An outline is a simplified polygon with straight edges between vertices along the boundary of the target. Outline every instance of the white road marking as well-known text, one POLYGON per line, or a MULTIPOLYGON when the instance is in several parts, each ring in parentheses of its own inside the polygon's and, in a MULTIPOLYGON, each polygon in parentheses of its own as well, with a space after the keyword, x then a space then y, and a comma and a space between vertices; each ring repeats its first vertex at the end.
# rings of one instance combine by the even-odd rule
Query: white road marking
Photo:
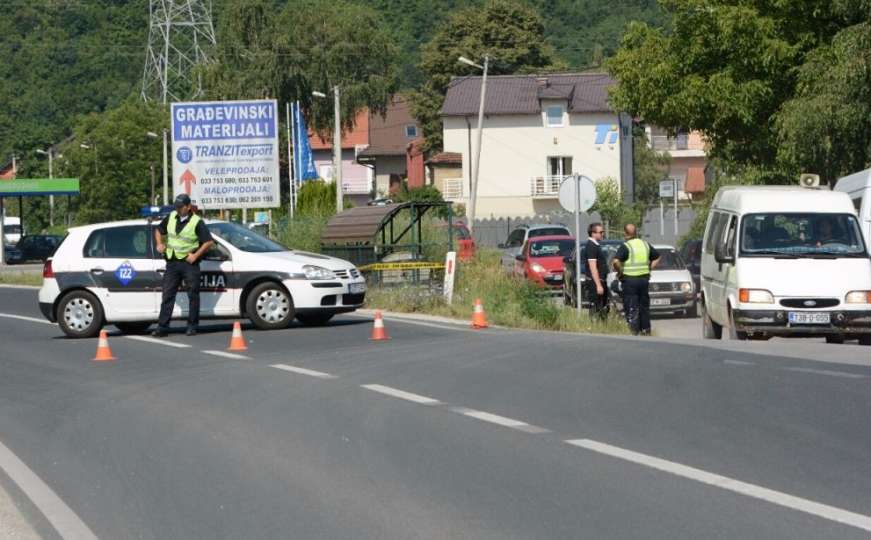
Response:
POLYGON ((436 405, 441 403, 439 401, 428 397, 408 392, 377 384, 369 384, 367 385, 361 385, 363 388, 386 395, 425 405, 436 405))
POLYGON ((276 364, 269 366, 277 369, 323 379, 334 379, 336 376, 326 373, 314 370, 283 364, 276 364))
POLYGON ((42 288, 39 286, 23 285, 9 284, 0 284, 0 288, 24 289, 33 290, 38 290, 42 288))
POLYGON ((809 368, 791 367, 781 368, 790 371, 813 374, 855 379, 859 379, 866 378, 866 375, 844 372, 829 370, 824 370, 809 368))
POLYGON ((4 313, 0 313, 0 317, 38 323, 52 325, 55 324, 45 319, 41 319, 32 317, 4 313))
POLYGON ((752 365, 756 365, 756 363, 754 362, 737 360, 727 359, 722 361, 724 362, 723 363, 728 365, 745 366, 752 365))
POLYGON ((544 433, 549 431, 549 430, 528 424, 528 423, 482 411, 460 407, 455 407, 450 410, 476 419, 506 427, 530 433, 544 433))
POLYGON ((565 440, 569 444, 638 464, 740 494, 772 503, 784 507, 871 532, 871 517, 816 502, 709 472, 662 459, 588 439, 565 440))
POLYGON ((144 336, 124 336, 125 338, 133 340, 156 344, 172 347, 179 348, 190 348, 191 346, 187 344, 179 343, 161 339, 144 336))
POLYGON ((0 467, 33 503, 40 511, 64 540, 97 540, 97 537, 81 519, 59 498, 57 494, 8 448, 0 442, 0 467))
POLYGON ((252 358, 242 355, 223 351, 211 350, 204 350, 203 353, 216 356, 233 359, 242 360, 249 360, 252 358))

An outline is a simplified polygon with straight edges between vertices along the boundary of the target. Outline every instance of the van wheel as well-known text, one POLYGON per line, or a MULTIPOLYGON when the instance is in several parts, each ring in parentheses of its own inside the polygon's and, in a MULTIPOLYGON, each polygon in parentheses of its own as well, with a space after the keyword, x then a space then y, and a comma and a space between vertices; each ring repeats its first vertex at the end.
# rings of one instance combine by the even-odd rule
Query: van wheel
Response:
POLYGON ((747 340, 747 332, 737 330, 734 320, 734 314, 731 309, 729 309, 730 317, 729 332, 729 336, 730 340, 747 340))
POLYGON ((845 336, 842 334, 837 334, 835 335, 828 335, 825 337, 826 343, 833 344, 843 344, 845 341, 845 336))
POLYGON ((246 313, 256 328, 263 330, 283 329, 288 327, 295 315, 295 311, 292 298, 282 285, 272 282, 265 282, 254 287, 248 295, 246 303, 246 313))
POLYGON ((122 333, 132 335, 142 334, 146 332, 153 322, 149 321, 137 321, 135 322, 116 322, 114 324, 122 333))
POLYGON ((717 340, 722 339, 722 326, 714 322, 707 313, 704 301, 701 304, 701 314, 703 330, 703 337, 706 339, 715 339, 717 340))
POLYGON ((71 292, 64 296, 58 304, 56 316, 61 330, 68 336, 74 338, 91 338, 97 336, 103 324, 103 311, 99 300, 91 293, 79 290, 71 292))
POLYGON ((309 326, 322 326, 328 323, 333 317, 334 313, 324 312, 317 312, 315 313, 301 313, 296 315, 297 320, 304 325, 309 326))

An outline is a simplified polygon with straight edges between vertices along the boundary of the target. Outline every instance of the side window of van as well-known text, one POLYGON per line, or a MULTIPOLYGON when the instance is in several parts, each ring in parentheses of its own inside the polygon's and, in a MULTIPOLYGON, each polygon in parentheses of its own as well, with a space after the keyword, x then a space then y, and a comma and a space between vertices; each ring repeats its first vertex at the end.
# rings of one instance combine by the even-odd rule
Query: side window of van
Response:
POLYGON ((725 253, 727 257, 734 257, 736 253, 736 240, 737 220, 737 216, 724 216, 726 222, 725 249, 725 253))
POLYGON ((722 237, 722 226, 723 218, 726 216, 720 212, 714 212, 711 218, 704 244, 705 253, 712 255, 714 254, 714 248, 716 243, 719 242, 722 237))
POLYGON ((852 199, 852 201, 858 217, 862 217, 861 211, 862 201, 862 196, 859 196, 859 197, 852 199))

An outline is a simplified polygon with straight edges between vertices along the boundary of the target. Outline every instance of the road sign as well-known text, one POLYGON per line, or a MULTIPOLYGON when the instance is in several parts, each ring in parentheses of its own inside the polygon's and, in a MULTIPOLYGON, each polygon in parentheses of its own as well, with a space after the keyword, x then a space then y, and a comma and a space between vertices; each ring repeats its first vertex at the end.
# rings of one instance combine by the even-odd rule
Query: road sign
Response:
POLYGON ((662 198, 670 198, 674 197, 675 186, 675 182, 672 178, 667 180, 664 180, 659 183, 659 196, 662 198))
POLYGON ((252 100, 248 101, 198 102, 172 103, 172 112, 173 194, 187 193, 200 209, 272 208, 280 205, 280 193, 278 151, 278 113, 276 100, 252 100))
POLYGON ((265 211, 258 211, 254 213, 254 222, 257 224, 268 224, 270 220, 269 219, 269 213, 265 211))
POLYGON ((575 212, 579 200, 580 203, 579 212, 586 212, 595 204, 596 198, 596 192, 595 185, 591 179, 582 175, 573 175, 562 181, 559 190, 559 202, 564 209, 571 212, 575 212), (580 186, 580 197, 578 197, 576 190, 578 183, 580 186))

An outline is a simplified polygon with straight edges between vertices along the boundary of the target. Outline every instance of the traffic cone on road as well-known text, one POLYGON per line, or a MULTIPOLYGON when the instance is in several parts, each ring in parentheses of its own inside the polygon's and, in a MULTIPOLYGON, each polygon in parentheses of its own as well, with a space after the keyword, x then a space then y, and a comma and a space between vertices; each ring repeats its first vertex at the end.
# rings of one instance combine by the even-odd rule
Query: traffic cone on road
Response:
POLYGON ((235 321, 233 327, 231 339, 229 344, 228 351, 246 351, 248 348, 245 340, 242 334, 241 325, 239 321, 235 321))
POLYGON ((92 360, 98 362, 113 361, 117 358, 113 356, 110 348, 108 342, 107 332, 105 330, 101 330, 99 336, 98 345, 95 358, 92 360))
POLYGON ((476 299, 475 302, 473 316, 471 326, 474 329, 483 329, 489 326, 487 322, 486 317, 483 306, 480 299, 476 299))
POLYGON ((375 341, 389 340, 390 339, 387 334, 382 317, 381 311, 377 310, 375 313, 375 316, 373 328, 370 340, 375 341))

